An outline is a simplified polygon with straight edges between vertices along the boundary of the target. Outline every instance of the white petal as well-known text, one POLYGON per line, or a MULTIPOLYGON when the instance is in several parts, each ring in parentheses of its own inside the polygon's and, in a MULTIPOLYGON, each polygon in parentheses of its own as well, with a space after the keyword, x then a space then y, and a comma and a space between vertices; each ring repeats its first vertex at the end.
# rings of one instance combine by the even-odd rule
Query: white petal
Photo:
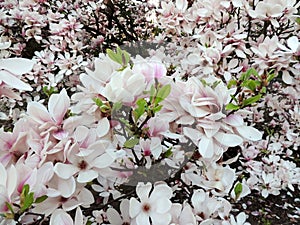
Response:
MULTIPOLYGON (((159 225, 166 225, 170 224, 172 218, 170 213, 165 214, 153 213, 151 215, 152 224, 159 225)), ((186 225, 185 223, 184 225, 186 225)))
POLYGON ((107 211, 106 216, 107 214, 107 218, 110 224, 117 225, 121 225, 123 222, 118 212, 113 208, 109 208, 107 211))
POLYGON ((57 162, 54 167, 54 171, 57 175, 58 176, 63 179, 68 179, 73 176, 73 175, 79 171, 79 168, 76 166, 71 164, 67 164, 57 162))
POLYGON ((239 136, 235 134, 229 134, 221 132, 219 132, 214 136, 217 141, 222 145, 232 147, 239 145, 243 142, 243 139, 239 136))
POLYGON ((94 170, 89 170, 85 171, 80 171, 78 175, 77 180, 80 183, 84 183, 89 182, 98 177, 98 173, 94 170))
POLYGON ((141 210, 141 203, 134 198, 131 198, 130 201, 129 210, 129 214, 131 218, 135 218, 140 212, 141 210))
POLYGON ((299 46, 299 41, 297 37, 295 36, 290 37, 287 41, 287 44, 290 49, 294 52, 296 52, 299 46))
POLYGON ((50 225, 73 225, 73 221, 70 215, 63 210, 62 209, 58 209, 56 210, 55 210, 53 214, 51 216, 50 221, 50 225))
POLYGON ((92 163, 93 166, 97 168, 103 168, 108 167, 114 162, 115 158, 110 155, 111 154, 105 153, 95 159, 92 163))
POLYGON ((0 187, 1 185, 5 187, 6 187, 7 173, 6 169, 5 168, 1 162, 0 165, 0 187))
POLYGON ((214 148, 213 140, 212 138, 208 138, 204 135, 203 135, 199 143, 198 144, 198 150, 201 155, 205 158, 211 158, 213 156, 214 152, 213 146, 214 148))
POLYGON ((187 0, 176 0, 176 3, 175 4, 177 9, 182 10, 180 11, 185 11, 187 9, 188 5, 188 4, 187 0))
POLYGON ((3 69, 4 69, 12 73, 17 75, 21 75, 27 73, 31 71, 35 63, 33 60, 31 60, 23 58, 10 58, 6 59, 0 59, 0 70, 3 69))
POLYGON ((149 181, 147 184, 139 183, 138 184, 136 188, 136 192, 138 196, 141 201, 142 202, 147 201, 148 197, 149 199, 149 194, 152 188, 152 185, 149 181))
POLYGON ((102 118, 98 123, 98 125, 96 129, 96 130, 98 137, 102 137, 106 135, 109 131, 110 129, 110 125, 109 120, 105 117, 106 118, 102 118))
POLYGON ((61 195, 62 196, 66 198, 69 198, 75 191, 76 187, 76 183, 74 177, 71 177, 71 178, 67 180, 63 179, 60 179, 58 182, 58 191, 60 191, 61 195))
POLYGON ((158 199, 157 199, 155 203, 156 203, 156 212, 161 213, 159 214, 164 214, 168 212, 171 209, 172 203, 171 201, 165 198, 160 198, 158 199))
POLYGON ((81 211, 80 207, 77 207, 75 217, 74 225, 82 225, 84 224, 82 211, 81 211))
POLYGON ((139 225, 150 225, 149 218, 149 216, 148 215, 144 213, 140 213, 136 218, 136 224, 139 225))
POLYGON ((13 194, 16 189, 18 177, 17 171, 14 165, 11 165, 11 166, 8 171, 7 184, 6 185, 8 197, 10 198, 12 194, 13 194))
POLYGON ((37 122, 41 124, 51 121, 51 118, 45 106, 38 102, 31 102, 28 104, 27 111, 27 113, 31 116, 29 117, 33 119, 37 122))
POLYGON ((0 70, 0 82, 2 81, 9 86, 12 86, 10 87, 15 88, 21 90, 31 91, 33 90, 31 86, 25 83, 15 76, 9 72, 4 70, 0 70))
POLYGON ((292 84, 294 81, 293 77, 290 75, 288 71, 283 71, 282 80, 283 78, 284 83, 288 84, 292 84))
POLYGON ((236 127, 236 129, 240 135, 249 140, 253 141, 257 141, 262 139, 262 133, 260 131, 253 127, 247 126, 239 126, 241 127, 236 127))
POLYGON ((153 192, 151 194, 151 198, 150 196, 151 201, 154 201, 159 199, 164 198, 170 199, 172 197, 172 193, 173 193, 171 188, 168 185, 164 184, 160 184, 156 186, 155 185, 153 192))
POLYGON ((65 89, 64 89, 58 94, 52 94, 49 99, 48 106, 49 112, 50 114, 56 122, 58 124, 60 124, 63 120, 64 116, 68 109, 70 105, 70 100, 65 89))
POLYGON ((242 126, 244 123, 243 119, 240 115, 234 114, 232 114, 228 116, 224 119, 224 122, 234 127, 238 126, 242 126))

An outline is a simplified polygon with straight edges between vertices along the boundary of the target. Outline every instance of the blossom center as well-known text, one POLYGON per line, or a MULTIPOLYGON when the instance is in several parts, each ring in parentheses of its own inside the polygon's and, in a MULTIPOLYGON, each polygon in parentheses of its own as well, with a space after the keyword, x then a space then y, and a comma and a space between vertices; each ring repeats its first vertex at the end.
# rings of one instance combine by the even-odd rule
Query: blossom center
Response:
POLYGON ((150 212, 151 208, 151 207, 148 203, 144 203, 146 204, 143 204, 142 209, 143 212, 148 213, 150 212))
POLYGON ((82 161, 78 163, 78 167, 82 170, 85 170, 87 168, 87 164, 83 159, 82 161))

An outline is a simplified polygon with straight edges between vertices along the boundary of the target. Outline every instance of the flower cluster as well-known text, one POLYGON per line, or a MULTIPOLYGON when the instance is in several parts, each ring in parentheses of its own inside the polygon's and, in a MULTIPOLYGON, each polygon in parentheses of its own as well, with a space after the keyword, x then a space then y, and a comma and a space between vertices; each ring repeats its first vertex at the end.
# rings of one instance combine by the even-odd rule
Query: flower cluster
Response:
POLYGON ((237 214, 234 210, 234 204, 253 191, 257 191, 265 198, 288 189, 293 192, 300 186, 299 143, 300 106, 298 93, 300 89, 299 56, 299 19, 296 14, 300 4, 295 0, 285 1, 206 0, 146 1, 28 1, 0 1, 0 119, 7 122, 0 126, 0 224, 58 224, 167 225, 249 224, 245 212, 237 214), (119 46, 127 42, 132 45, 140 39, 149 39, 155 48, 149 51, 149 55, 129 53, 119 46))

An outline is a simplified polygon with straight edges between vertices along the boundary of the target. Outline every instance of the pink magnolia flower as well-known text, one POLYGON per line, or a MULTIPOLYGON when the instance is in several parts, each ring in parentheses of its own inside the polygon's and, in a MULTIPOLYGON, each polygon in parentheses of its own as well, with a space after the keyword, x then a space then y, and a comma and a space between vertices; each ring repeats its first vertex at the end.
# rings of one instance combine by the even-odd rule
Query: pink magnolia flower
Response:
POLYGON ((155 185, 153 190, 150 195, 152 187, 152 183, 142 184, 144 183, 139 183, 136 188, 136 191, 140 201, 132 197, 130 200, 129 210, 129 214, 131 218, 136 220, 136 225, 150 225, 150 217, 153 224, 162 225, 168 225, 171 220, 171 215, 169 211, 172 205, 171 201, 169 200, 172 196, 172 189, 168 185, 163 183, 159 183, 155 185))
POLYGON ((67 122, 62 122, 64 121, 64 117, 70 105, 70 100, 67 93, 64 88, 59 94, 52 94, 49 99, 48 106, 48 110, 45 106, 38 102, 31 102, 28 104, 27 111, 29 118, 37 123, 38 127, 41 131, 41 135, 43 136, 48 133, 52 132, 54 137, 59 140, 63 139, 68 135, 68 131, 63 128, 68 125, 68 121, 71 123, 73 122, 71 117, 67 122))

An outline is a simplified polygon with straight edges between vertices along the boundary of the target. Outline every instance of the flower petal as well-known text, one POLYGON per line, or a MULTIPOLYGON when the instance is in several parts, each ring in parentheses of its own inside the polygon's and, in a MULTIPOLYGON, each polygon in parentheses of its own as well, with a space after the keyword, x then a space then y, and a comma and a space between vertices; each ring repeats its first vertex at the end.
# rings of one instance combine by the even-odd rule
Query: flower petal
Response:
POLYGON ((9 86, 12 86, 10 87, 15 88, 21 90, 31 91, 33 90, 31 86, 25 83, 8 71, 4 70, 0 70, 0 81, 2 81, 9 86))
POLYGON ((74 165, 70 164, 58 163, 60 162, 56 163, 54 167, 54 171, 57 175, 58 176, 63 179, 68 179, 73 176, 73 175, 79 171, 79 168, 74 165))
POLYGON ((106 216, 107 214, 107 218, 110 224, 114 224, 115 225, 120 224, 124 223, 123 222, 118 212, 113 208, 109 208, 107 211, 106 216))
POLYGON ((240 135, 249 140, 253 141, 257 141, 262 139, 262 133, 260 131, 253 127, 247 126, 238 126, 240 127, 236 127, 236 129, 240 135))
POLYGON ((80 183, 84 183, 89 182, 98 177, 98 173, 94 170, 89 170, 85 171, 80 171, 78 175, 77 180, 80 183))
POLYGON ((49 112, 52 117, 56 122, 57 124, 61 124, 61 123, 63 120, 64 116, 68 109, 70 105, 70 100, 65 89, 64 89, 58 94, 53 94, 51 95, 49 100, 48 105, 49 112))
POLYGON ((63 210, 62 209, 59 209, 55 210, 51 216, 50 221, 50 225, 73 225, 73 221, 70 215, 63 210))
POLYGON ((240 145, 243 141, 243 139, 239 136, 235 134, 231 134, 220 132, 218 132, 214 137, 220 144, 225 146, 232 147, 240 145))
POLYGON ((4 69, 12 73, 17 75, 21 75, 27 73, 31 71, 35 63, 33 60, 31 60, 23 58, 10 58, 6 59, 0 59, 0 70, 3 69, 4 69))
POLYGON ((110 128, 110 124, 108 119, 107 118, 107 117, 103 118, 98 122, 98 125, 96 129, 97 135, 98 137, 102 137, 106 135, 109 132, 110 128))
POLYGON ((132 197, 130 200, 129 209, 129 214, 131 218, 134 218, 140 213, 141 209, 141 203, 136 199, 132 197))

